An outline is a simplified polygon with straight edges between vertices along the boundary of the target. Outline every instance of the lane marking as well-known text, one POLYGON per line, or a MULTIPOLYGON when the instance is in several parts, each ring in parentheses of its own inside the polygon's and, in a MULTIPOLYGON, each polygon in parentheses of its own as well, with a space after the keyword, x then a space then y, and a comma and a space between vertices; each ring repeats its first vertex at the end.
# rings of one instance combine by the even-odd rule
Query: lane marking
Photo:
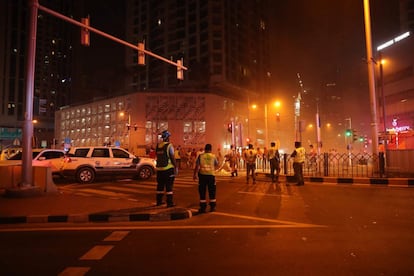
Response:
POLYGON ((327 226, 304 223, 290 221, 282 220, 278 220, 265 218, 257 217, 242 215, 233 214, 221 212, 213 212, 210 214, 217 215, 231 217, 243 219, 256 221, 260 221, 272 223, 284 224, 291 225, 295 225, 303 227, 325 227, 327 226))
POLYGON ((81 257, 80 256, 80 260, 99 260, 103 258, 114 246, 110 245, 99 245, 92 247, 90 250, 81 257))
POLYGON ((260 195, 264 196, 279 197, 292 197, 288 195, 274 194, 270 194, 263 192, 251 192, 239 191, 237 192, 243 194, 260 195))
POLYGON ((53 231, 85 231, 108 230, 182 230, 205 229, 240 229, 283 228, 325 228, 330 226, 324 225, 320 225, 301 223, 291 223, 289 224, 265 224, 243 225, 232 224, 226 225, 192 225, 170 226, 141 226, 137 225, 129 226, 113 225, 115 226, 84 226, 82 227, 76 226, 41 228, 37 228, 33 227, 29 228, 18 228, 0 229, 0 232, 27 232, 36 231, 40 232, 53 231))
POLYGON ((131 231, 115 231, 113 232, 102 241, 104 241, 108 242, 115 241, 120 241, 126 237, 130 232, 131 231))
POLYGON ((57 275, 60 276, 82 276, 86 274, 91 268, 89 267, 66 267, 62 272, 57 275))

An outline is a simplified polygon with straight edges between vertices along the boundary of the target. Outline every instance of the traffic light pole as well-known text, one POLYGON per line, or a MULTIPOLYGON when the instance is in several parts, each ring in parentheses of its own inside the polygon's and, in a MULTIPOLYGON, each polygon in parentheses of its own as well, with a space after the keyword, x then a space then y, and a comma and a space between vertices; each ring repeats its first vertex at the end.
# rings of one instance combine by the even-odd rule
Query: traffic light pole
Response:
POLYGON ((37 28, 38 0, 31 0, 29 3, 30 11, 29 26, 30 26, 27 50, 28 55, 26 67, 26 91, 25 108, 22 141, 22 170, 21 174, 22 178, 20 183, 18 189, 23 190, 34 189, 33 177, 32 154, 33 121, 33 109, 34 87, 35 61, 37 28))
MULTIPOLYGON (((100 35, 131 48, 140 51, 177 67, 178 71, 187 70, 187 67, 182 65, 182 60, 176 63, 158 55, 127 42, 105 33, 99 30, 65 16, 45 7, 41 6, 37 0, 29 0, 30 16, 28 25, 30 26, 28 39, 27 50, 26 79, 26 89, 25 108, 22 141, 22 150, 23 148, 22 162, 21 181, 17 188, 17 192, 26 191, 37 195, 41 191, 34 186, 33 177, 32 154, 33 120, 34 79, 35 69, 36 46, 37 26, 37 18, 39 9, 51 15, 100 35)), ((9 195, 15 191, 8 191, 9 195)))
POLYGON ((38 1, 34 1, 36 6, 41 10, 51 15, 61 19, 70 23, 89 30, 91 32, 93 32, 109 39, 133 49, 143 52, 148 55, 154 57, 172 65, 176 66, 178 69, 187 70, 188 68, 182 65, 182 62, 174 62, 170 60, 149 51, 141 48, 136 45, 130 43, 108 34, 90 26, 86 24, 82 24, 82 23, 54 11, 38 4, 38 1))

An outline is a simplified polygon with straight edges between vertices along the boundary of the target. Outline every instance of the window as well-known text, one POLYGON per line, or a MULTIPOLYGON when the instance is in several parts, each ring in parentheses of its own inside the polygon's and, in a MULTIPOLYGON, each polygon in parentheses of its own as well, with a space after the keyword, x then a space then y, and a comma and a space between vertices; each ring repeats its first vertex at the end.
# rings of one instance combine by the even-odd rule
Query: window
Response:
POLYGON ((97 148, 99 149, 94 149, 92 155, 92 157, 108 157, 108 158, 110 157, 109 150, 108 148, 97 148))
POLYGON ((112 151, 113 153, 113 157, 116 158, 129 158, 129 154, 126 152, 120 149, 117 149, 113 148, 112 151))
POLYGON ((54 159, 63 157, 64 153, 63 152, 51 151, 47 151, 49 152, 45 152, 41 155, 46 159, 54 159))
POLYGON ((86 157, 89 151, 89 149, 87 148, 83 148, 79 149, 76 149, 74 155, 76 157, 86 157))

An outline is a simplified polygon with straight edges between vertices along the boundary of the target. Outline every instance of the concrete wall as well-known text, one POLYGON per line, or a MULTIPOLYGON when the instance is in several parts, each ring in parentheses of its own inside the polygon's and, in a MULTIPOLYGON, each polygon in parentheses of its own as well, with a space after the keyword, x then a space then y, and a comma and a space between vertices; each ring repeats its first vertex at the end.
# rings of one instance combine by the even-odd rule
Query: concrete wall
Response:
MULTIPOLYGON (((0 189, 11 189, 18 188, 22 180, 22 165, 0 165, 0 174, 1 178, 0 183, 0 189)), ((57 188, 54 183, 52 177, 51 168, 46 166, 33 166, 33 184, 41 189, 42 191, 50 193, 53 192, 57 192, 57 188)))

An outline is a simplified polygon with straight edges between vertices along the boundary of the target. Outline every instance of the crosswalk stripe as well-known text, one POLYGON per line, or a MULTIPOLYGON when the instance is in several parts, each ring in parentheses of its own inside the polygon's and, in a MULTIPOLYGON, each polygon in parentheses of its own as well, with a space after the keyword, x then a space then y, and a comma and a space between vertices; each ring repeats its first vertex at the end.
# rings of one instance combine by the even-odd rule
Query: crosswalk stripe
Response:
MULTIPOLYGON (((63 187, 59 188, 63 191, 74 193, 78 195, 85 196, 102 196, 116 198, 129 198, 139 194, 141 195, 154 194, 156 187, 156 182, 152 181, 141 181, 137 183, 119 182, 113 185, 105 185, 85 188, 84 186, 78 185, 63 187)), ((174 189, 187 188, 193 187, 199 184, 191 179, 190 183, 189 178, 188 181, 182 181, 182 179, 179 179, 174 182, 174 189)))

